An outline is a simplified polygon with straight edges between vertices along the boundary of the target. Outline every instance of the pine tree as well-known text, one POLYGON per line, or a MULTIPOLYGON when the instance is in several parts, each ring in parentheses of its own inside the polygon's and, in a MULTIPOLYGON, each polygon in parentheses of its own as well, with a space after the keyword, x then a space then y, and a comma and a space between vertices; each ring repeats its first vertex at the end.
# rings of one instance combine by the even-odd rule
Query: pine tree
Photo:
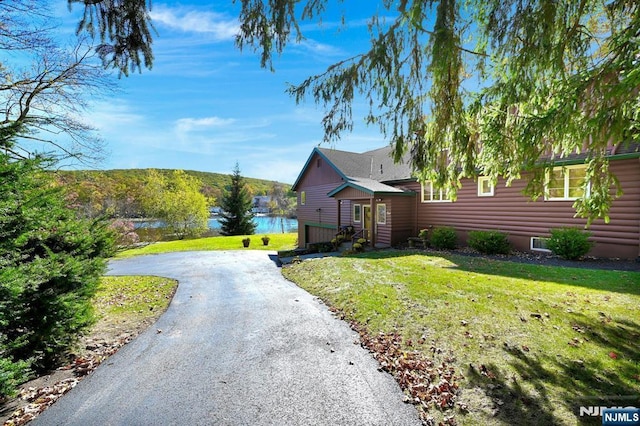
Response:
POLYGON ((30 367, 34 370, 42 371, 48 369, 72 347, 81 332, 94 321, 91 300, 98 286, 100 277, 106 269, 106 258, 113 254, 113 235, 109 230, 105 221, 98 219, 79 219, 74 211, 67 207, 61 189, 52 184, 51 175, 43 171, 42 160, 25 160, 11 161, 5 154, 0 154, 0 246, 0 367, 0 394, 10 393, 14 380, 7 381, 7 373, 14 377, 17 370, 30 367))
POLYGON ((222 211, 220 220, 221 226, 221 234, 226 236, 235 235, 250 235, 254 233, 256 225, 253 221, 253 214, 251 213, 252 201, 244 185, 238 163, 236 163, 231 180, 231 187, 223 196, 221 204, 222 211))

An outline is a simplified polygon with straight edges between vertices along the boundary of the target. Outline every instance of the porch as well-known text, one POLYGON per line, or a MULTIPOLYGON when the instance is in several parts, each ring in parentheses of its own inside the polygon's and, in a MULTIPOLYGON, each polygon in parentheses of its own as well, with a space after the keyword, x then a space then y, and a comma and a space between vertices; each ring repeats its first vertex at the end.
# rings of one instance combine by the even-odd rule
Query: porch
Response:
POLYGON ((346 188, 338 192, 329 195, 337 199, 337 235, 342 234, 349 238, 352 243, 361 238, 365 239, 371 248, 386 248, 405 241, 408 237, 416 235, 416 218, 415 193, 411 192, 380 193, 376 192, 369 193, 353 188, 346 188))

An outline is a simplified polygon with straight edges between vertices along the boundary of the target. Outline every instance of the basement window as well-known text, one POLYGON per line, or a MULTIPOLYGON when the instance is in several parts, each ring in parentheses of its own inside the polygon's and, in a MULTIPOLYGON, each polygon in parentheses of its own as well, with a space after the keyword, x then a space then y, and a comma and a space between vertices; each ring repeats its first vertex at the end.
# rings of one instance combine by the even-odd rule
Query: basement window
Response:
POLYGON ((548 238, 540 237, 531 237, 530 244, 530 250, 533 251, 544 252, 549 253, 552 251, 547 248, 547 244, 548 238))

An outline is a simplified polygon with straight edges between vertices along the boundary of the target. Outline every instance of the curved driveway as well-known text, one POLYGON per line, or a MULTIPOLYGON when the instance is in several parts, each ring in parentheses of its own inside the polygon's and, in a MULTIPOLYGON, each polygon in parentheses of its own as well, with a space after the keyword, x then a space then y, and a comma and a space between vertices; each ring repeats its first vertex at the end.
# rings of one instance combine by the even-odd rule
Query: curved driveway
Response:
POLYGON ((34 425, 375 425, 420 425, 415 408, 402 402, 403 396, 395 381, 387 374, 379 372, 377 364, 366 350, 356 344, 358 337, 345 323, 334 318, 322 303, 282 277, 278 269, 264 251, 192 252, 146 256, 110 262, 110 275, 157 275, 179 279, 179 288, 169 308, 156 324, 123 348, 34 421, 34 425))

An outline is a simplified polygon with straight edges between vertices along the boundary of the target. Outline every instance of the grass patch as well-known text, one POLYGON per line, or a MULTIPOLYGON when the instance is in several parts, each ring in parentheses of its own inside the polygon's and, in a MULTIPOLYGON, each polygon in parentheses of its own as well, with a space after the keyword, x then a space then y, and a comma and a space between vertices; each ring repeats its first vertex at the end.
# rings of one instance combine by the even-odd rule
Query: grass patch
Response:
POLYGON ((141 248, 122 251, 115 257, 120 258, 126 258, 141 255, 165 253, 169 252, 188 251, 229 250, 263 250, 272 251, 287 250, 295 248, 297 244, 297 233, 286 233, 284 234, 269 234, 270 240, 268 245, 264 246, 261 239, 264 235, 234 236, 221 236, 204 238, 153 243, 141 248), (251 239, 250 246, 244 249, 242 240, 248 237, 251 239))
POLYGON ((583 398, 609 396, 639 396, 640 389, 640 273, 540 266, 453 255, 429 255, 391 251, 371 253, 347 258, 327 258, 295 264, 282 270, 286 277, 322 299, 372 336, 397 334, 402 337, 400 345, 403 352, 431 360, 435 366, 445 363, 453 367, 460 390, 454 408, 442 411, 431 408, 427 414, 441 421, 453 413, 459 424, 576 424, 575 408, 580 405, 601 405, 583 398))
POLYGON ((114 323, 119 323, 133 321, 143 321, 151 318, 155 319, 159 314, 165 310, 169 304, 177 286, 177 282, 171 279, 152 276, 104 276, 93 300, 93 305, 100 320, 107 320, 114 323))
POLYGON ((60 368, 45 375, 37 377, 22 385, 23 392, 22 396, 7 399, 0 404, 0 424, 12 424, 21 425, 27 423, 72 388, 80 380, 121 347, 147 328, 151 324, 166 310, 177 287, 177 281, 167 278, 143 276, 109 276, 102 277, 97 291, 92 300, 92 304, 97 316, 97 321, 80 339, 74 351, 60 368))

